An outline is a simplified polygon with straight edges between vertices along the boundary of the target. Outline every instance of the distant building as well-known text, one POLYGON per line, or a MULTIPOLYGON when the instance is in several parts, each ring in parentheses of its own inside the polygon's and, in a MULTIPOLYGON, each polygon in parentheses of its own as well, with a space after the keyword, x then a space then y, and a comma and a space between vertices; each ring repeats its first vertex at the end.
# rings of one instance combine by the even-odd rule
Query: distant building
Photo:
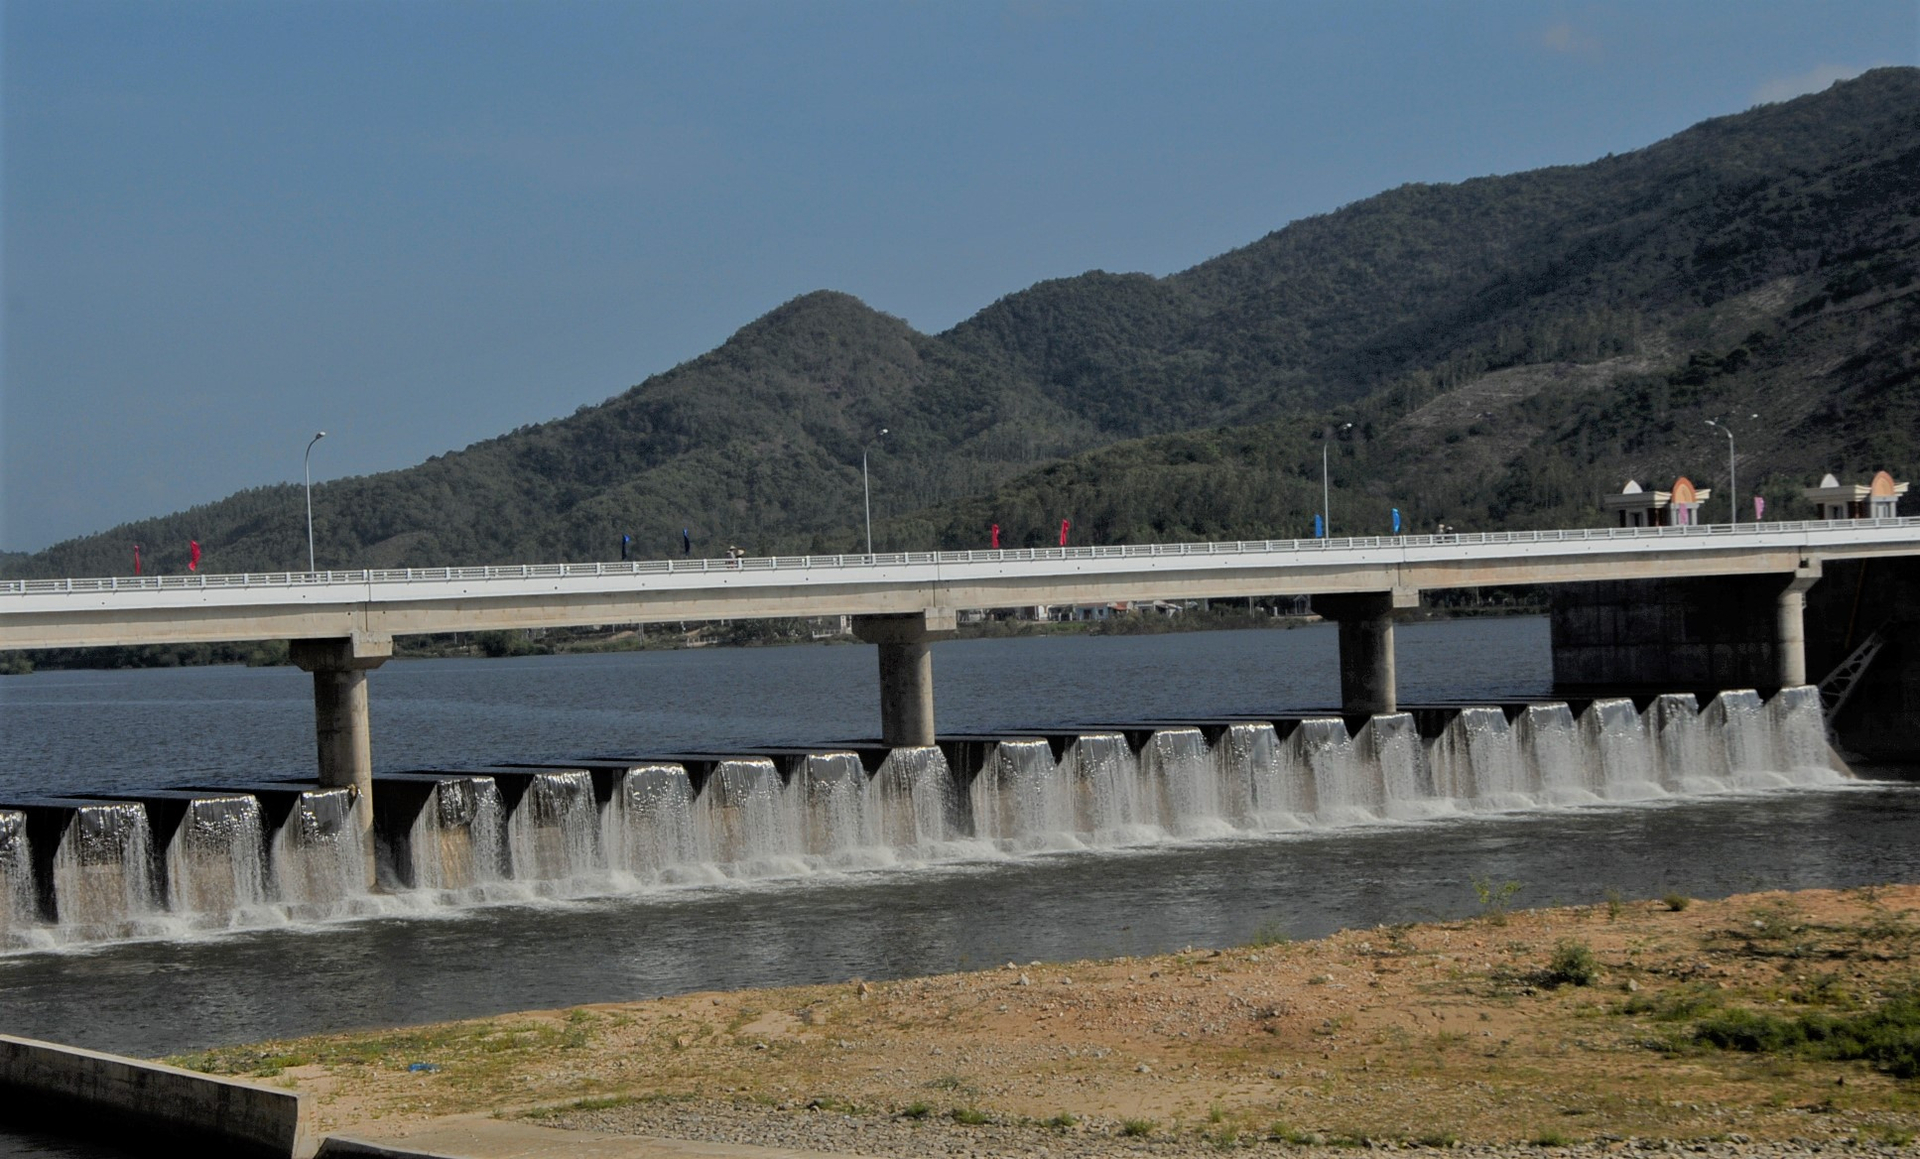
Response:
POLYGON ((1803 489, 1803 496, 1815 505, 1818 519, 1837 520, 1896 517, 1899 498, 1906 493, 1909 484, 1905 482, 1896 483, 1888 472, 1883 470, 1876 473, 1869 484, 1840 484, 1832 473, 1826 474, 1817 486, 1803 489))
POLYGON ((1711 489, 1696 489, 1686 477, 1682 476, 1675 481, 1670 491, 1644 491, 1636 481, 1629 480, 1621 494, 1602 497, 1602 507, 1619 527, 1691 526, 1699 523, 1699 509, 1711 496, 1711 489))

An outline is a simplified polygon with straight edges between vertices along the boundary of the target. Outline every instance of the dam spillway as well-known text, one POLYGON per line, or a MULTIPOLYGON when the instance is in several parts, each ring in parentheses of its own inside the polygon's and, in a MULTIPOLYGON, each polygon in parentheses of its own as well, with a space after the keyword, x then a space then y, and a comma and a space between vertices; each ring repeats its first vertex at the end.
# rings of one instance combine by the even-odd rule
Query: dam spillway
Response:
POLYGON ((1691 695, 1423 709, 1358 718, 1318 715, 1041 730, 943 738, 937 746, 889 749, 871 744, 688 754, 605 755, 560 764, 414 770, 375 777, 373 809, 378 888, 367 890, 348 790, 276 782, 0 802, 0 941, 15 950, 556 897, 585 897, 808 875, 1409 822, 1466 814, 1631 804, 1664 798, 1772 790, 1834 782, 1816 691, 1789 687, 1765 703, 1753 691, 1725 691, 1701 706, 1691 695))

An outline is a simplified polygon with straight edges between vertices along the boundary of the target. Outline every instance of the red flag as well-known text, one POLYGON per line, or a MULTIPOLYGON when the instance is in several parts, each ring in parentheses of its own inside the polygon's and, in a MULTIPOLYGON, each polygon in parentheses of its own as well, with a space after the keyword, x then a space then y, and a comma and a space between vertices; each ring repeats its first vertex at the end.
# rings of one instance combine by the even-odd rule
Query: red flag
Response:
POLYGON ((188 566, 190 571, 197 571, 197 567, 201 557, 201 547, 197 540, 190 540, 190 557, 188 566))
POLYGON ((991 526, 991 548, 997 551, 1000 547, 1000 526, 996 523, 991 526))
POLYGON ((1070 520, 1062 519, 1060 529, 1059 545, 1063 547, 1067 545, 1070 520))
POLYGON ((138 576, 142 574, 141 551, 141 544, 134 544, 133 549, 134 575, 138 576))

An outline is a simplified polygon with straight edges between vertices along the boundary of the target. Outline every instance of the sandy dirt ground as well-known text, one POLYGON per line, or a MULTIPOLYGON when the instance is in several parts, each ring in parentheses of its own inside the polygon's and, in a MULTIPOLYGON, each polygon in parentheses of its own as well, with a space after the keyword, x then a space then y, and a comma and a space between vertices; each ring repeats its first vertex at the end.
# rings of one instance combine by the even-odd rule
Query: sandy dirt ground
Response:
POLYGON ((1622 900, 1596 906, 1504 913, 1491 886, 1484 914, 1467 921, 1351 930, 1317 941, 1206 948, 1157 957, 1069 963, 1008 963, 996 969, 903 980, 688 995, 368 1034, 326 1036, 210 1052, 171 1061, 215 1072, 256 1076, 313 1094, 321 1128, 392 1137, 441 1116, 480 1112, 584 1129, 882 1154, 1091 1154, 1324 1145, 1643 1145, 1641 1141, 1902 1147, 1920 1131, 1920 1080, 1896 1076, 1888 1060, 1823 1060, 1816 1049, 1724 1050, 1703 1042, 1703 1030, 1738 1009, 1794 1024, 1896 1010, 1913 988, 1920 941, 1920 885, 1755 895, 1716 901, 1622 900))

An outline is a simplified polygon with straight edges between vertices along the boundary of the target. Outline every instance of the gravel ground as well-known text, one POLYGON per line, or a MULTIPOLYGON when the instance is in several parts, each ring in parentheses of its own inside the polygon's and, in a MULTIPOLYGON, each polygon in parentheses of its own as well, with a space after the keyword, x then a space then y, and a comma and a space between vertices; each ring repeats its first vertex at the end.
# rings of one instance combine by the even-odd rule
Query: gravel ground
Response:
POLYGON ((615 1108, 566 1113, 543 1121, 568 1129, 909 1159, 1100 1159, 1112 1156, 1217 1156, 1227 1151, 1281 1155, 1294 1159, 1351 1159, 1357 1150, 1399 1150, 1502 1159, 1543 1159, 1548 1156, 1659 1154, 1740 1157, 1914 1155, 1920 1148, 1889 1145, 1857 1137, 1760 1142, 1737 1134, 1713 1142, 1629 1138, 1597 1140, 1570 1145, 1421 1143, 1390 1141, 1333 1143, 1248 1137, 1224 1141, 1218 1133, 1190 1131, 1175 1135, 1160 1130, 1145 1137, 1128 1136, 1120 1122, 1084 1120, 1064 1129, 1030 1122, 991 1121, 969 1125, 931 1116, 922 1119, 717 1104, 632 1104, 615 1108))

